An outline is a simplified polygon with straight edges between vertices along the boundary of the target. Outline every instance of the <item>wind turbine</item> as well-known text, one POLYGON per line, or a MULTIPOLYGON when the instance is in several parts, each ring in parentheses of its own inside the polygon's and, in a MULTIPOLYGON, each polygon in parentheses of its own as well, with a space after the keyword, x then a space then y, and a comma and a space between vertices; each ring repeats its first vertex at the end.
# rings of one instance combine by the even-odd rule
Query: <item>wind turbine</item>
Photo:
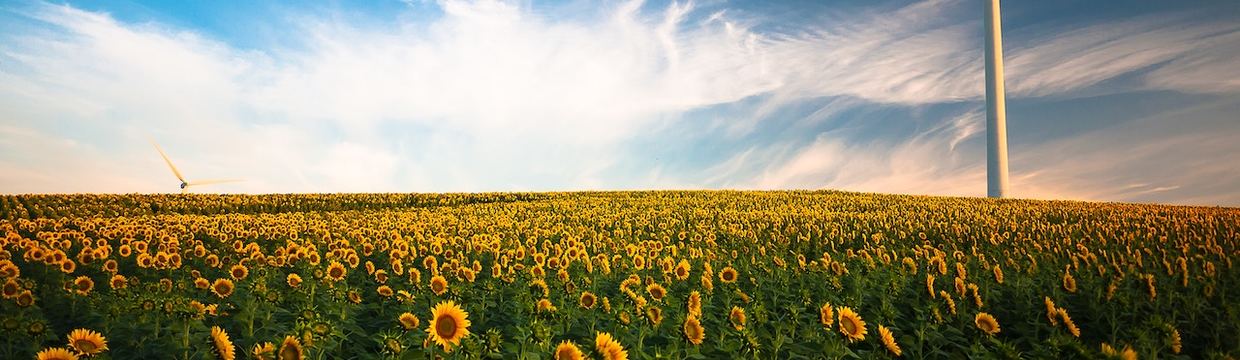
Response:
POLYGON ((1003 198, 1008 196, 1008 166, 1005 99, 1002 44, 1000 0, 986 0, 985 19, 986 34, 985 41, 987 119, 986 125, 987 135, 987 164, 988 196, 994 198, 1003 198))
POLYGON ((150 139, 151 144, 155 147, 172 172, 176 177, 181 182, 179 186, 182 194, 186 193, 190 186, 198 186, 223 183, 236 182, 243 181, 239 179, 214 179, 210 180, 188 181, 185 178, 173 164, 169 158, 159 145, 152 139, 150 139))

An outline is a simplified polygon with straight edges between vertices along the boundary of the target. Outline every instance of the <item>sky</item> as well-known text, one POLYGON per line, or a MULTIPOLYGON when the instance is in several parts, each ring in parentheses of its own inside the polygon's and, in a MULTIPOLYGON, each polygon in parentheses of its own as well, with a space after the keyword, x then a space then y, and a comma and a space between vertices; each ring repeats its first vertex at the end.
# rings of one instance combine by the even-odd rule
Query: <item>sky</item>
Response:
MULTIPOLYGON (((195 192, 291 193, 310 192, 440 192, 669 189, 832 189, 882 193, 985 196, 985 119, 982 2, 977 0, 875 1, 559 1, 378 0, 313 2, 235 1, 9 1, 0 3, 0 193, 177 192, 178 183, 149 141, 158 142, 188 179, 238 178, 246 181, 200 187, 195 192)), ((1023 198, 1240 206, 1240 41, 1240 1, 1100 0, 1005 1, 1003 15, 1011 194, 1023 198)))

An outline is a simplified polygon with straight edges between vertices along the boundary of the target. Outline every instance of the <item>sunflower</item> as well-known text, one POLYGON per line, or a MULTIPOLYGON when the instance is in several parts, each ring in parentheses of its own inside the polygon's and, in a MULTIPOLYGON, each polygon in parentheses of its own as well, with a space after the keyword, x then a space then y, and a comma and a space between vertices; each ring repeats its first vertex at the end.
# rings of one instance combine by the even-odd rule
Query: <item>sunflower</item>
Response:
POLYGON ((386 285, 381 285, 376 290, 378 294, 384 297, 390 297, 394 295, 394 292, 392 288, 386 285))
POLYGON ((1174 327, 1168 324, 1166 326, 1169 331, 1168 338, 1172 352, 1176 354, 1180 353, 1182 349, 1182 341, 1181 336, 1178 330, 1174 327))
POLYGON ((827 303, 820 306, 820 322, 823 326, 830 327, 834 322, 835 317, 833 307, 831 304, 827 303))
POLYGON ((32 291, 27 289, 22 291, 17 295, 16 299, 16 303, 18 306, 23 308, 28 307, 34 304, 34 297, 32 291))
POLYGON ((734 328, 739 331, 739 330, 743 330, 746 323, 746 316, 744 311, 741 307, 734 306, 731 310, 729 314, 729 320, 734 328))
POLYGON ((936 297, 934 286, 935 277, 931 274, 927 274, 926 281, 926 288, 929 294, 932 299, 936 297))
POLYGON ((1001 329, 995 318, 991 315, 985 312, 980 312, 975 317, 975 324, 977 327, 988 335, 993 335, 998 333, 1001 329))
POLYGON ((299 287, 302 282, 302 278, 296 273, 291 273, 286 277, 286 281, 289 286, 295 288, 299 287))
POLYGON ((720 278, 721 282, 726 283, 734 283, 737 279, 739 275, 735 269, 731 266, 727 266, 720 271, 720 278))
POLYGON ((459 345, 461 339, 470 334, 468 328, 471 322, 467 319, 468 313, 464 311, 455 303, 451 300, 438 303, 432 310, 432 315, 427 332, 431 334, 430 338, 444 348, 445 351, 451 351, 451 346, 455 345, 459 345))
POLYGON ((1046 316, 1050 323, 1054 326, 1058 326, 1058 312, 1055 303, 1048 297, 1044 297, 1044 303, 1046 310, 1046 316))
POLYGON ((77 360, 79 357, 75 354, 69 351, 68 349, 56 347, 57 348, 46 348, 36 354, 38 360, 77 360))
POLYGON ((893 354, 898 357, 901 356, 902 352, 898 345, 895 341, 894 337, 891 331, 887 328, 879 324, 878 329, 881 341, 886 348, 893 354))
POLYGON ((847 337, 850 342, 864 339, 867 333, 866 324, 860 316, 849 307, 840 307, 838 312, 839 328, 842 333, 847 337))
POLYGON ((212 292, 221 298, 226 298, 233 293, 235 288, 231 279, 220 278, 215 280, 211 287, 212 292))
POLYGON ((205 289, 203 290, 210 288, 211 282, 208 280, 204 278, 199 277, 194 280, 194 284, 196 288, 201 289, 205 289))
POLYGON ((447 290, 448 284, 445 278, 439 275, 436 275, 431 278, 430 285, 432 291, 437 295, 443 295, 447 290))
POLYGON ((556 360, 580 360, 584 358, 581 350, 576 345, 570 341, 565 340, 556 347, 554 358, 556 360))
POLYGON ((692 316, 701 316, 701 294, 697 291, 692 291, 689 296, 687 301, 688 313, 692 316))
POLYGON ((601 355, 604 360, 627 360, 627 352, 619 342, 617 342, 609 333, 598 332, 596 336, 596 350, 601 355))
POLYGON ((592 293, 588 291, 584 291, 581 295, 579 299, 579 305, 584 308, 591 309, 595 307, 597 301, 597 297, 592 293))
POLYGON ((240 280, 244 279, 248 276, 249 272, 248 268, 244 265, 240 264, 236 264, 231 267, 229 271, 230 276, 236 280, 240 280))
POLYGON ((220 359, 225 360, 231 360, 235 359, 235 348, 227 333, 221 328, 217 326, 213 326, 211 329, 211 336, 216 352, 220 359))
POLYGON ((552 312, 556 311, 556 308, 550 300, 545 298, 539 300, 536 305, 537 310, 540 312, 552 312))
POLYGON ((660 285, 656 283, 647 286, 646 289, 648 293, 653 299, 657 301, 661 301, 666 295, 666 289, 660 285))
POLYGON ((1059 318, 1064 324, 1070 333, 1075 337, 1080 337, 1080 330, 1074 322, 1070 317, 1065 309, 1061 308, 1057 308, 1057 314, 1059 318))
POLYGON ((329 279, 333 281, 339 281, 343 279, 347 273, 347 271, 343 264, 342 264, 334 260, 329 263, 326 274, 329 279))
POLYGON ((1125 360, 1137 360, 1137 353, 1129 346, 1125 346, 1122 351, 1118 351, 1108 344, 1104 342, 1101 345, 1102 352, 1106 357, 1111 358, 1119 358, 1125 360))
POLYGON ((680 280, 684 280, 688 278, 690 274, 691 266, 687 260, 681 259, 674 271, 676 278, 680 280))
POLYGON ((1062 284, 1064 289, 1070 293, 1075 293, 1077 289, 1076 282, 1074 278, 1071 273, 1065 272, 1062 279, 1062 284))
POLYGON ((663 319, 663 314, 661 308, 655 306, 651 306, 646 309, 646 315, 651 324, 656 326, 660 324, 663 319))
POLYGON ((412 314, 408 312, 403 312, 398 318, 399 323, 403 326, 405 330, 412 330, 416 328, 419 324, 419 319, 412 314))
POLYGON ((82 355, 91 356, 102 352, 108 350, 106 339, 100 333, 90 330, 81 328, 72 331, 67 337, 69 345, 75 350, 82 355))
POLYGON ((86 276, 79 276, 74 280, 73 285, 73 291, 78 294, 84 296, 88 295, 92 290, 94 286, 94 283, 92 279, 86 276))
POLYGON ((21 292, 22 288, 15 278, 10 278, 4 283, 2 292, 3 298, 8 299, 15 298, 21 292))
POLYGON ((355 291, 348 291, 347 296, 348 300, 356 304, 360 304, 362 301, 362 299, 359 293, 355 291))
POLYGON ((274 356, 275 348, 273 344, 269 342, 265 342, 260 344, 256 344, 251 351, 252 358, 260 360, 273 360, 274 356))
POLYGON ((289 335, 284 339, 279 349, 278 355, 278 359, 285 360, 300 360, 304 358, 304 351, 298 337, 289 335))
POLYGON ((704 330, 699 320, 694 316, 688 316, 683 325, 683 330, 685 335, 692 344, 696 345, 700 345, 703 341, 705 337, 704 330))
POLYGON ((115 290, 124 289, 127 284, 127 280, 125 276, 118 274, 112 276, 109 282, 110 286, 115 290))

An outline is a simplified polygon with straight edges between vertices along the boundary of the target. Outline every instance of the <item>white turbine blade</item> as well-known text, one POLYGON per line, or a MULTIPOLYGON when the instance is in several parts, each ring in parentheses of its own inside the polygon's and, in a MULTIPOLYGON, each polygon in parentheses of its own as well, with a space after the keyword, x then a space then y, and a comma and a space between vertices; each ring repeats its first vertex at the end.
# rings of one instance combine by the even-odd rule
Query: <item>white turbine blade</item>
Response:
POLYGON ((224 183, 238 182, 245 181, 241 179, 213 179, 211 180, 202 180, 190 182, 187 182, 188 186, 199 186, 204 185, 224 183))
POLYGON ((160 155, 177 178, 179 181, 186 182, 183 176, 170 160, 169 158, 159 145, 152 139, 150 139, 151 144, 159 151, 160 155))

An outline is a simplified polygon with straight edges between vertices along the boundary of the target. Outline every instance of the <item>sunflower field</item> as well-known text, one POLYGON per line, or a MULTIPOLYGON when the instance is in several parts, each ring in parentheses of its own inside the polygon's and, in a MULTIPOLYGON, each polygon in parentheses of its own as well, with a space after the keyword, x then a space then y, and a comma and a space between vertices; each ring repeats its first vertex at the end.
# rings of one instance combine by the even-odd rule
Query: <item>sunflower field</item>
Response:
POLYGON ((0 359, 373 359, 548 359, 1125 358, 1236 358, 1240 353, 1240 270, 1233 263, 1240 254, 1240 209, 1103 203, 906 196, 833 192, 660 191, 654 192, 272 195, 24 195, 0 197, 0 359))

